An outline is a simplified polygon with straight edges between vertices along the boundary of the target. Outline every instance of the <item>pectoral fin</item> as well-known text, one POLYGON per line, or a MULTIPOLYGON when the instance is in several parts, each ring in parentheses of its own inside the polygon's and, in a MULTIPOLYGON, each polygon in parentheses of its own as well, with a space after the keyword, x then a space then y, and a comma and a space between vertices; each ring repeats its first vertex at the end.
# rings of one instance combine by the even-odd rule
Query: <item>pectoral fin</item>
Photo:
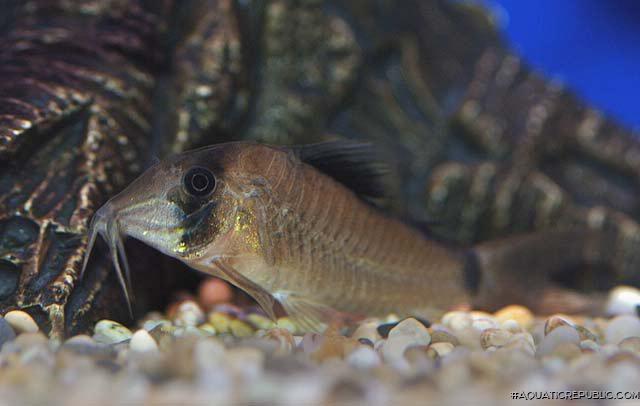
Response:
POLYGON ((251 296, 259 305, 270 319, 274 321, 277 319, 274 308, 275 300, 269 292, 242 275, 232 267, 227 264, 221 259, 217 259, 212 262, 212 265, 216 267, 221 272, 214 275, 222 278, 241 289, 251 296))
POLYGON ((335 321, 341 317, 339 312, 330 307, 290 293, 282 293, 280 292, 275 294, 276 299, 280 302, 290 318, 298 325, 305 330, 312 332, 323 332, 331 322, 335 321))

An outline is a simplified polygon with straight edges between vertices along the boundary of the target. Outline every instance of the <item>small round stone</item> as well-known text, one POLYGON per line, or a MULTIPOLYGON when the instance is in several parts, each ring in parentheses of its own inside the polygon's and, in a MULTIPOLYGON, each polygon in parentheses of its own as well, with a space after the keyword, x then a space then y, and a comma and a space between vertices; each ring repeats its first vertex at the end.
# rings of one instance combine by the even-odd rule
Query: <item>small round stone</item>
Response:
POLYGON ((35 333, 39 331, 39 329, 37 325, 31 316, 27 313, 23 311, 18 310, 14 310, 7 313, 4 318, 11 326, 16 333, 35 333))
POLYGON ((612 344, 617 344, 628 337, 640 337, 640 320, 638 317, 629 315, 622 315, 614 318, 610 321, 605 330, 605 334, 606 342, 612 344))
POLYGON ((482 349, 486 349, 490 347, 495 347, 499 348, 507 344, 511 339, 513 335, 512 333, 506 330, 497 329, 493 328, 490 328, 483 331, 480 337, 482 349))
POLYGON ((443 315, 442 320, 442 324, 455 332, 460 330, 464 330, 471 327, 473 320, 472 316, 468 312, 458 311, 452 311, 443 315))
POLYGON ((132 336, 129 344, 132 351, 145 353, 158 352, 158 346, 156 342, 150 334, 144 329, 140 329, 135 332, 132 336))
POLYGON ((117 322, 110 320, 101 320, 95 325, 93 339, 100 343, 107 344, 115 344, 130 339, 133 333, 128 328, 117 322))
POLYGON ((220 312, 214 312, 210 313, 208 318, 209 324, 211 324, 219 334, 224 334, 230 332, 230 328, 231 318, 227 314, 220 312))
POLYGON ((494 329, 498 327, 498 323, 494 320, 492 318, 486 317, 480 317, 476 318, 473 318, 471 323, 471 327, 481 332, 487 329, 494 329))
POLYGON ((606 312, 610 315, 621 315, 625 314, 632 315, 637 315, 637 309, 640 304, 640 290, 634 287, 628 286, 621 286, 614 288, 610 293, 606 305, 606 312))
POLYGON ((563 343, 578 344, 580 343, 580 335, 572 326, 559 326, 551 331, 548 335, 545 336, 540 343, 537 350, 537 355, 542 356, 551 355, 554 351, 556 347, 563 343))
POLYGON ((500 323, 502 323, 508 320, 514 320, 523 328, 528 330, 532 326, 534 321, 534 317, 530 310, 524 306, 516 305, 511 305, 503 308, 497 311, 494 315, 495 319, 500 323))
POLYGON ((333 358, 343 359, 356 348, 361 347, 356 340, 336 334, 327 334, 320 342, 319 346, 311 353, 311 358, 317 361, 323 362, 333 358))
POLYGON ((254 331, 250 325, 240 320, 232 320, 230 323, 230 330, 233 336, 241 338, 242 337, 248 337, 252 336, 254 331))
POLYGON ((199 301, 205 309, 209 309, 218 304, 231 302, 233 298, 233 291, 229 285, 229 284, 224 281, 217 278, 211 278, 204 281, 199 287, 198 296, 199 301))
POLYGON ((389 333, 388 339, 403 338, 410 338, 418 345, 429 345, 431 338, 429 331, 422 323, 413 318, 407 318, 398 323, 389 333))
POLYGON ((374 368, 379 366, 381 362, 379 355, 372 348, 365 346, 360 346, 353 351, 347 356, 346 360, 348 364, 355 368, 365 370, 374 368))
POLYGON ((190 326, 194 327, 198 325, 203 323, 205 318, 205 314, 200 307, 195 301, 191 300, 185 300, 177 306, 174 317, 174 322, 176 326, 183 327, 190 326))
POLYGON ((406 349, 412 346, 428 346, 431 342, 431 336, 427 328, 420 322, 412 318, 409 318, 402 321, 389 332, 388 338, 382 348, 384 358, 392 362, 397 361, 401 359, 406 349))
POLYGON ((351 337, 358 340, 365 339, 369 340, 374 343, 382 338, 378 332, 378 324, 373 321, 368 321, 359 325, 353 333, 351 337))

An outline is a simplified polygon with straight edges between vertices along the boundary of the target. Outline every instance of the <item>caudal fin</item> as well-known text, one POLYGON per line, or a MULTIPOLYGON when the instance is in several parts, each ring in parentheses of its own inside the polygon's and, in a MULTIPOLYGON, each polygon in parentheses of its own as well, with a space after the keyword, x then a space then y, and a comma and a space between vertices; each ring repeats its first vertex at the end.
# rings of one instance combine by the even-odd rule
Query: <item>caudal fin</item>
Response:
POLYGON ((478 307, 491 309, 514 303, 520 303, 537 310, 549 309, 545 289, 552 287, 554 294, 554 305, 557 311, 569 311, 576 310, 595 311, 600 304, 599 298, 595 295, 593 301, 586 300, 586 296, 576 294, 558 295, 559 289, 550 284, 552 276, 589 266, 602 266, 614 273, 619 271, 616 266, 614 241, 604 232, 588 230, 570 230, 566 231, 543 231, 491 241, 477 245, 471 250, 470 258, 474 261, 480 275, 475 302, 478 307))

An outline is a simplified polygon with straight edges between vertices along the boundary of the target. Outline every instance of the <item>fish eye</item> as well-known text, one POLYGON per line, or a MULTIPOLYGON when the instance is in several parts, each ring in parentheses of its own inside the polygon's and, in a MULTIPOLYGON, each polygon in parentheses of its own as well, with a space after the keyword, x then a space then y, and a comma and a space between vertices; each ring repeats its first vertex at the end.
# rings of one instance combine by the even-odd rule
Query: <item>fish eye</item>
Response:
POLYGON ((196 197, 205 197, 211 194, 215 190, 216 182, 214 175, 209 169, 202 167, 193 167, 187 171, 183 178, 183 183, 185 191, 190 195, 196 197))

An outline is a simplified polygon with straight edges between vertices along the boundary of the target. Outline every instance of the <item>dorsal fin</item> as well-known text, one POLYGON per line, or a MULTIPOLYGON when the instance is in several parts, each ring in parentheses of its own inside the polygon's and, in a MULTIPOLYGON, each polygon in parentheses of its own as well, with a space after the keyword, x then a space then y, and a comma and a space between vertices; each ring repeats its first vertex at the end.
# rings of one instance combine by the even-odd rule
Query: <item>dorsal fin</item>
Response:
POLYGON ((382 161, 372 144, 340 140, 291 147, 301 161, 314 167, 347 187, 365 200, 380 205, 388 196, 389 186, 385 184, 385 180, 390 173, 389 165, 382 161))

